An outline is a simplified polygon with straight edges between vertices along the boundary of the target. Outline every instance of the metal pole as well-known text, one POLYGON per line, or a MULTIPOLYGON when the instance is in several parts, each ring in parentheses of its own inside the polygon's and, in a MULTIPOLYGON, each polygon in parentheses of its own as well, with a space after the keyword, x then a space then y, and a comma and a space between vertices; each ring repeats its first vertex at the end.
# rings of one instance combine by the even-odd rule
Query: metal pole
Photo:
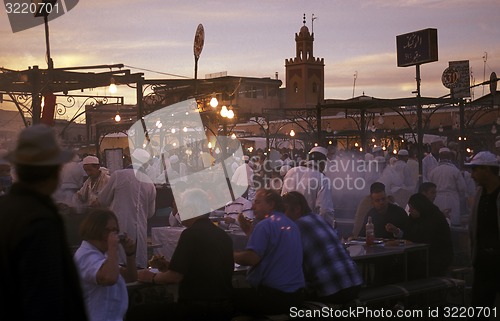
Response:
POLYGON ((365 110, 363 109, 360 110, 361 115, 360 124, 360 132, 361 146, 364 152, 365 151, 366 153, 366 125, 365 110))
POLYGON ((30 72, 30 81, 32 85, 32 124, 35 125, 40 123, 41 114, 41 110, 40 89, 40 74, 38 66, 34 66, 30 72))
POLYGON ((419 171, 418 186, 422 185, 423 179, 422 161, 423 155, 423 142, 422 119, 422 112, 420 86, 421 79, 420 76, 420 64, 416 64, 416 69, 417 94, 416 100, 417 102, 417 146, 418 159, 419 171))
POLYGON ((195 84, 195 88, 194 93, 195 91, 195 98, 198 92, 198 83, 197 79, 198 67, 198 63, 199 57, 196 57, 195 55, 195 65, 194 76, 195 84))
POLYGON ((319 102, 318 103, 316 108, 317 126, 317 136, 318 144, 319 146, 323 146, 322 138, 322 134, 321 117, 321 106, 319 102))
POLYGON ((49 30, 48 23, 48 14, 45 14, 44 17, 45 32, 46 44, 46 50, 48 67, 49 71, 53 69, 53 63, 50 52, 49 30))
POLYGON ((226 162, 227 158, 227 128, 226 119, 223 119, 223 134, 224 136, 222 140, 223 144, 222 149, 222 155, 221 164, 226 180, 227 185, 229 189, 232 201, 235 201, 234 191, 233 191, 230 179, 227 170, 225 162, 226 162))
POLYGON ((460 128, 460 135, 461 139, 459 141, 459 148, 460 152, 459 157, 459 162, 460 168, 462 170, 465 159, 465 118, 464 105, 464 101, 462 97, 459 102, 459 108, 460 128))

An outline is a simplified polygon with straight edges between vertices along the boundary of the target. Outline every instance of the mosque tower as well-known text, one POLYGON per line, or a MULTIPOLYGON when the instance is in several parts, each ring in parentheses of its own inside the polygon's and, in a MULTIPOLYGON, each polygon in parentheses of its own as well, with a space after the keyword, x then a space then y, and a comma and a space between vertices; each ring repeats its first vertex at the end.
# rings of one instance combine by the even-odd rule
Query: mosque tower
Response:
POLYGON ((296 58, 285 59, 286 79, 286 108, 315 108, 318 103, 322 103, 324 98, 324 58, 314 58, 313 51, 314 33, 310 33, 306 23, 305 15, 304 13, 303 24, 299 33, 295 33, 296 49, 296 58))

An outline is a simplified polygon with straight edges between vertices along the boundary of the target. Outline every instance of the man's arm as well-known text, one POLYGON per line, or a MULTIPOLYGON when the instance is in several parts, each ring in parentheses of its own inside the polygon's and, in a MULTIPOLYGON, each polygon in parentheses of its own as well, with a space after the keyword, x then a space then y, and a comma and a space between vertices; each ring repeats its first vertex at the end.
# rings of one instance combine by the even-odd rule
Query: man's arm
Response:
POLYGON ((244 250, 242 251, 234 252, 234 259, 235 263, 246 266, 254 266, 258 264, 260 262, 261 258, 255 251, 251 250, 244 250))

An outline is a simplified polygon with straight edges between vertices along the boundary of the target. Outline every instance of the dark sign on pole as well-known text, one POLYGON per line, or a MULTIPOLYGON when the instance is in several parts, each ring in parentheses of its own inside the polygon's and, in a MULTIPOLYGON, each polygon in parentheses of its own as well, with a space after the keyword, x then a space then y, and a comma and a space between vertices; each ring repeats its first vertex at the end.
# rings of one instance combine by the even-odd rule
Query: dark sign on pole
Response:
POLYGON ((404 67, 437 61, 438 59, 437 32, 437 29, 430 28, 396 36, 397 48, 397 63, 398 67, 404 67))

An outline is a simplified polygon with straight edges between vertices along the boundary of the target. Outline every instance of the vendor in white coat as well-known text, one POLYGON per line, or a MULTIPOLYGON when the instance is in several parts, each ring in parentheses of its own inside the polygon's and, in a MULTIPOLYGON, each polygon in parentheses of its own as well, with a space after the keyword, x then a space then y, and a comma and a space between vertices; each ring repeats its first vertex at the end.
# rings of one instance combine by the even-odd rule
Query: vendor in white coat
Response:
POLYGON ((283 180, 283 185, 281 195, 291 191, 296 191, 304 195, 312 211, 321 215, 328 222, 333 225, 334 217, 334 209, 330 181, 323 172, 325 168, 327 157, 327 149, 323 147, 314 147, 309 151, 307 158, 308 161, 306 166, 297 166, 289 169, 283 180))
POLYGON ((434 202, 436 206, 438 206, 443 213, 448 212, 452 226, 461 226, 461 208, 460 210, 461 198, 465 197, 466 188, 464 179, 459 169, 453 164, 451 151, 448 148, 444 147, 439 150, 439 165, 430 172, 428 179, 437 186, 437 195, 434 202))
MULTIPOLYGON (((108 183, 98 196, 99 203, 104 206, 108 206, 117 216, 121 230, 137 243, 136 260, 138 267, 146 268, 148 260, 147 255, 147 221, 155 214, 155 207, 156 189, 151 179, 139 168, 145 163, 149 161, 150 157, 149 153, 142 149, 135 149, 131 156, 133 166, 131 165, 124 169, 115 171, 111 175, 108 183)), ((126 257, 124 252, 121 248, 120 253, 120 264, 126 263, 126 257)))

